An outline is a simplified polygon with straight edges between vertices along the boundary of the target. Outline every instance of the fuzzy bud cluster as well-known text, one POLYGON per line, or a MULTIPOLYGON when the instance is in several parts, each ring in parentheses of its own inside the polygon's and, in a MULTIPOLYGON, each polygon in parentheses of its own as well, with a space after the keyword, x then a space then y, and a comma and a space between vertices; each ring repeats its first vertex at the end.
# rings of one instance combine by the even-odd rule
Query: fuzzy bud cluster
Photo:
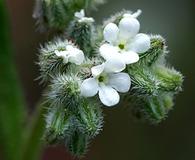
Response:
MULTIPOLYGON (((134 116, 141 119, 147 120, 152 123, 159 123, 167 117, 168 112, 172 109, 174 96, 182 89, 183 76, 173 68, 167 67, 166 56, 168 53, 165 41, 161 36, 148 35, 143 33, 139 33, 140 25, 138 17, 141 13, 140 9, 134 13, 127 11, 123 11, 106 20, 102 26, 96 25, 94 19, 85 15, 84 11, 80 7, 84 7, 86 4, 79 5, 76 9, 63 1, 47 1, 43 0, 38 3, 49 3, 42 5, 42 15, 47 12, 49 17, 44 16, 47 26, 65 30, 66 33, 62 34, 60 38, 56 38, 41 47, 39 55, 40 79, 42 83, 46 85, 44 101, 47 106, 47 114, 45 115, 46 125, 44 138, 47 143, 54 145, 63 143, 72 154, 79 157, 83 155, 87 150, 88 145, 93 138, 99 134, 103 126, 103 116, 101 106, 110 107, 117 106, 119 103, 130 107, 134 116), (60 7, 59 14, 54 15, 54 7, 60 7), (71 13, 66 12, 68 7, 72 8, 71 13), (68 15, 72 19, 65 19, 68 15), (59 18, 64 24, 59 23, 59 18), (122 100, 119 98, 123 96, 122 100)), ((98 4, 99 0, 89 1, 98 4)))
POLYGON ((75 12, 76 12, 82 9, 86 9, 88 10, 92 9, 96 9, 97 6, 104 3, 104 0, 36 0, 36 3, 34 11, 33 18, 35 18, 37 22, 38 27, 40 31, 44 31, 50 29, 59 30, 63 30, 69 23, 74 17, 75 12))

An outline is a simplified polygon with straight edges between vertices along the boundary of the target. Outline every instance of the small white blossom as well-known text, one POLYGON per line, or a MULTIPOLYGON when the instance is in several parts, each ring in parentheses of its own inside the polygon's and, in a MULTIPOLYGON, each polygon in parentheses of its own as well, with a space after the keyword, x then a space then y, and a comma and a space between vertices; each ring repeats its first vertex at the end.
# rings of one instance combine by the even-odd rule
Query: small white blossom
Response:
POLYGON ((122 19, 120 21, 118 27, 117 25, 113 23, 108 23, 110 24, 106 25, 103 32, 106 43, 103 44, 100 48, 100 53, 102 57, 107 60, 111 57, 115 56, 119 58, 120 59, 122 59, 125 64, 129 64, 137 62, 139 60, 139 56, 138 53, 143 53, 147 51, 150 47, 150 39, 148 35, 141 33, 138 34, 140 27, 140 22, 135 18, 141 14, 141 10, 138 10, 136 13, 132 14, 124 14, 122 19))
POLYGON ((75 12, 75 17, 79 19, 78 21, 81 22, 94 22, 94 19, 90 17, 85 17, 85 13, 83 9, 79 12, 75 12))
POLYGON ((63 51, 56 50, 55 53, 58 57, 62 57, 64 61, 64 63, 68 63, 69 62, 73 63, 77 65, 81 65, 79 64, 83 63, 84 59, 84 55, 83 51, 77 48, 72 46, 73 45, 67 45, 66 48, 66 50, 61 50, 63 51))
POLYGON ((119 103, 120 97, 118 93, 119 92, 123 93, 128 92, 130 88, 131 82, 129 75, 126 73, 120 72, 125 69, 125 64, 120 62, 120 60, 116 59, 111 59, 113 60, 109 60, 102 64, 91 68, 92 76, 91 78, 85 79, 81 85, 81 95, 86 97, 90 97, 95 96, 98 92, 101 102, 106 106, 113 106, 119 103))

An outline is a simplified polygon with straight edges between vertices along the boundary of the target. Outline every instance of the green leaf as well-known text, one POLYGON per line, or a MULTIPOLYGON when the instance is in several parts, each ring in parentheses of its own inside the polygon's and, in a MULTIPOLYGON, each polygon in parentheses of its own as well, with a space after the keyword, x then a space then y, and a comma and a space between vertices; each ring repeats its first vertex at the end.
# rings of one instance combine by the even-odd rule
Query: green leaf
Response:
POLYGON ((9 31, 10 33, 8 22, 8 15, 7 17, 5 2, 0 0, 0 18, 1 22, 0 37, 0 146, 3 150, 4 159, 9 160, 19 160, 21 155, 20 150, 21 150, 19 146, 22 144, 23 131, 24 107, 23 99, 17 77, 12 57, 11 45, 9 31))

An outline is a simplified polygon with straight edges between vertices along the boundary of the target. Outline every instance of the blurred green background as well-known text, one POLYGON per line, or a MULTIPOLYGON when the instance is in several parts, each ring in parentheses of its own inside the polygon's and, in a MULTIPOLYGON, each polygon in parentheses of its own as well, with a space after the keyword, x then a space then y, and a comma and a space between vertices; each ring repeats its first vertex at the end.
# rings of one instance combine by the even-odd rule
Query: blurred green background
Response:
MULTIPOLYGON (((129 108, 121 107, 109 109, 104 108, 105 120, 104 130, 93 142, 88 153, 84 159, 89 160, 195 160, 195 74, 195 0, 107 0, 106 4, 99 7, 98 11, 92 13, 92 16, 97 19, 97 23, 101 23, 104 18, 108 17, 112 14, 123 9, 128 9, 134 11, 138 9, 142 9, 143 13, 139 18, 141 25, 141 31, 146 33, 159 34, 166 38, 170 53, 168 58, 170 63, 183 73, 185 77, 184 90, 177 98, 174 110, 170 112, 169 117, 163 122, 157 126, 153 126, 134 121, 131 117, 129 108)), ((32 18, 32 13, 34 5, 34 0, 6 0, 11 18, 12 36, 14 47, 14 58, 16 63, 26 100, 29 105, 29 112, 33 112, 33 107, 40 97, 42 88, 35 79, 39 75, 38 68, 35 64, 37 60, 37 47, 47 39, 47 35, 36 32, 35 22, 32 18)), ((46 148, 42 155, 42 160, 59 160, 72 159, 62 146, 57 148, 46 148)))

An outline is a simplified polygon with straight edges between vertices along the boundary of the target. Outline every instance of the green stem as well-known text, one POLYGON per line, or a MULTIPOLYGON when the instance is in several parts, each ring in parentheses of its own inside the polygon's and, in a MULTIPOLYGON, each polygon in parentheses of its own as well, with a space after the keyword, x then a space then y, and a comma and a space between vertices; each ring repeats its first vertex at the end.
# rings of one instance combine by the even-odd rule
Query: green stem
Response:
POLYGON ((39 159, 39 154, 40 154, 43 143, 42 144, 42 139, 44 132, 45 126, 45 122, 44 115, 46 111, 46 110, 41 102, 37 106, 37 111, 36 111, 34 116, 33 117, 32 122, 28 130, 28 127, 27 130, 27 134, 24 146, 24 148, 22 160, 35 160, 39 159))
POLYGON ((1 0, 0 3, 0 22, 1 26, 0 33, 0 145, 3 156, 3 159, 8 160, 21 160, 21 150, 20 146, 23 142, 23 136, 24 110, 24 101, 21 90, 16 73, 12 55, 10 35, 10 31, 5 1, 1 0))

